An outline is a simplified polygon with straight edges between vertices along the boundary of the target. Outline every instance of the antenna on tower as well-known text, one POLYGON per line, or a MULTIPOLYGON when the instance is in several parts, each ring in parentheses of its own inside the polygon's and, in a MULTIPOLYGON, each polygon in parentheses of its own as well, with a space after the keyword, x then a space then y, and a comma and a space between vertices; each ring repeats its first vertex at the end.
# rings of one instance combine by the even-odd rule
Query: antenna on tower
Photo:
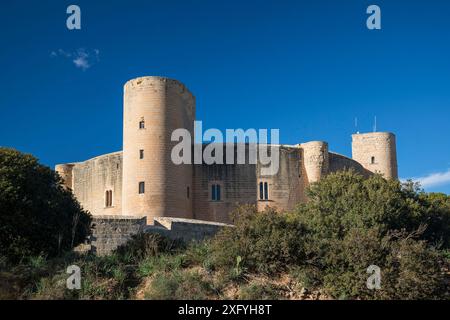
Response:
POLYGON ((358 119, 359 118, 355 117, 355 127, 356 133, 359 133, 358 128, 358 119))
POLYGON ((376 132, 377 130, 377 118, 375 115, 374 120, 373 132, 376 132))

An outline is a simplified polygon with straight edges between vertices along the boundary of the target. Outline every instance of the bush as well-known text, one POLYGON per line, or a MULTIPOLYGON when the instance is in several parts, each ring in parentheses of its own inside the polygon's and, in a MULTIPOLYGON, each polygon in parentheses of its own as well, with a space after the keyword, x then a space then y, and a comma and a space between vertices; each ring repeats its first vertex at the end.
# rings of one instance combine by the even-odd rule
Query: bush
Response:
POLYGON ((162 253, 166 253, 181 248, 182 244, 179 242, 168 239, 168 238, 158 234, 148 233, 140 233, 136 235, 133 235, 131 239, 125 244, 116 249, 115 253, 120 260, 125 262, 132 263, 138 263, 144 259, 148 257, 153 257, 157 256, 162 253))
POLYGON ((139 284, 134 275, 134 269, 121 262, 119 257, 113 254, 109 256, 99 257, 91 255, 73 256, 68 256, 58 261, 48 261, 44 270, 36 270, 35 273, 39 273, 39 276, 33 278, 29 283, 27 288, 26 297, 34 299, 116 299, 126 299, 132 296, 134 288, 139 284), (77 265, 81 270, 81 290, 69 290, 66 286, 66 282, 68 275, 65 268, 70 265, 77 265))
POLYGON ((283 297, 278 290, 272 284, 268 283, 251 282, 247 285, 241 287, 239 294, 239 300, 273 300, 280 299, 283 297))
POLYGON ((0 255, 6 257, 12 262, 16 263, 25 257, 43 255, 52 257, 71 249, 78 244, 84 241, 90 230, 90 215, 81 208, 71 192, 63 188, 61 178, 51 169, 38 163, 37 159, 30 155, 24 154, 12 149, 0 148, 0 255))
POLYGON ((147 276, 151 276, 153 274, 157 272, 166 271, 174 271, 179 269, 186 265, 185 256, 182 254, 163 254, 156 256, 150 256, 146 258, 139 264, 138 271, 139 276, 143 277, 147 276))
POLYGON ((284 270, 291 264, 299 263, 303 258, 303 247, 302 236, 304 232, 301 225, 288 222, 286 215, 282 215, 271 209, 258 213, 254 206, 244 206, 237 209, 234 213, 233 219, 235 224, 235 228, 224 228, 211 243, 211 247, 212 263, 220 267, 235 268, 242 268, 253 272, 272 273, 284 270))
POLYGON ((210 296, 215 294, 211 284, 203 279, 203 278, 197 271, 180 271, 176 271, 167 273, 159 273, 154 276, 150 286, 145 293, 145 298, 153 300, 201 300, 208 299, 210 296))
POLYGON ((436 237, 447 236, 442 228, 428 234, 424 232, 430 219, 426 218, 430 212, 430 207, 418 190, 403 186, 398 181, 386 180, 376 175, 366 179, 353 172, 339 172, 328 176, 310 188, 309 193, 310 202, 299 206, 295 213, 290 215, 292 219, 306 228, 305 245, 306 263, 320 270, 318 282, 334 297, 347 299, 354 298, 413 299, 435 298, 441 296, 443 279, 441 275, 442 261, 432 246, 433 241, 436 237), (381 268, 382 277, 381 290, 368 290, 366 283, 368 276, 367 269, 371 264, 381 268))

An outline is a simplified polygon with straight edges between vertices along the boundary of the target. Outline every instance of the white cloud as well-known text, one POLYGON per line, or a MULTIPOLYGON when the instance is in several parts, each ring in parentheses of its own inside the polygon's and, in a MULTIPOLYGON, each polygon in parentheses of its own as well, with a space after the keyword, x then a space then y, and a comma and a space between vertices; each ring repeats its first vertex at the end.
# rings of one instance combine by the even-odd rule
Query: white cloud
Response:
POLYGON ((448 171, 442 172, 433 173, 426 176, 411 178, 409 179, 418 182, 419 182, 422 187, 426 188, 445 185, 450 184, 450 168, 448 171))
POLYGON ((80 48, 72 52, 68 52, 62 49, 58 49, 57 51, 53 51, 50 53, 50 57, 54 58, 58 57, 62 57, 68 59, 70 59, 73 64, 78 68, 82 69, 84 71, 92 67, 95 63, 99 62, 100 51, 97 49, 91 50, 87 50, 83 48, 80 48))

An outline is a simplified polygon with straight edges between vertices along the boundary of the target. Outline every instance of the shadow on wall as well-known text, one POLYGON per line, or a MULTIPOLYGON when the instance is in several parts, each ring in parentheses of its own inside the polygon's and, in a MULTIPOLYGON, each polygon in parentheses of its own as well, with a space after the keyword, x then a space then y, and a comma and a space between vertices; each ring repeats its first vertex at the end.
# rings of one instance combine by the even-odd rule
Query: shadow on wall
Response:
POLYGON ((147 225, 147 217, 117 216, 94 216, 92 223, 92 231, 89 243, 81 245, 74 250, 78 252, 90 252, 100 256, 109 254, 120 246, 125 244, 130 240, 132 236, 144 232, 160 234, 174 240, 181 240, 185 242, 196 241, 200 241, 207 238, 213 237, 218 231, 224 227, 233 227, 232 225, 198 220, 178 218, 161 217, 154 220, 154 225, 147 225))

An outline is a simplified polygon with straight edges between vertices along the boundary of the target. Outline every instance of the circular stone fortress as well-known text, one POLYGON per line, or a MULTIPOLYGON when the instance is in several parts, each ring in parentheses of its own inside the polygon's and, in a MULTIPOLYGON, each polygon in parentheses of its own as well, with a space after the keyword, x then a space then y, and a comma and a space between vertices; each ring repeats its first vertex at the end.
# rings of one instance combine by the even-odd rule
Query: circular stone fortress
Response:
POLYGON ((352 159, 329 151, 327 142, 319 141, 279 146, 279 171, 274 175, 262 176, 260 163, 252 164, 174 164, 171 160, 171 150, 179 142, 170 140, 174 129, 185 128, 193 135, 195 115, 195 96, 179 81, 161 77, 142 77, 128 81, 124 88, 123 150, 80 162, 56 165, 56 170, 62 177, 66 187, 71 189, 82 206, 94 216, 133 217, 147 217, 147 223, 153 225, 154 219, 177 218, 196 219, 217 222, 230 223, 229 213, 239 204, 254 204, 261 210, 268 206, 284 210, 292 209, 297 203, 307 201, 305 193, 306 187, 328 173, 351 168, 366 176, 376 172, 387 178, 397 178, 397 167, 395 135, 386 131, 352 135, 352 159))

